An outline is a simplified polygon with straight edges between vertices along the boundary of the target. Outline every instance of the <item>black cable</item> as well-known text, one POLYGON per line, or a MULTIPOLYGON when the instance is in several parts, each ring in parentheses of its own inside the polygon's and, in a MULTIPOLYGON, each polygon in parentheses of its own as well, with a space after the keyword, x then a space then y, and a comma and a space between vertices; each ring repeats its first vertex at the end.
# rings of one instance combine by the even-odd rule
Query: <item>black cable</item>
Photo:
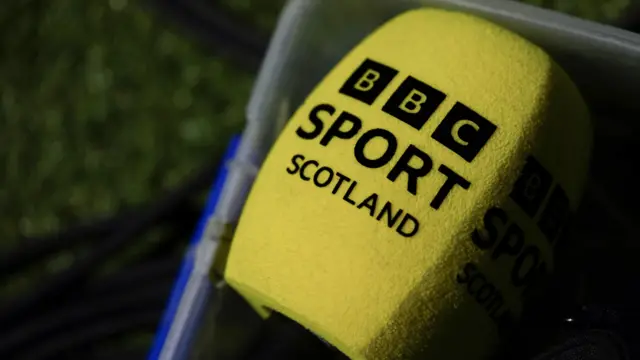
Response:
POLYGON ((176 22, 190 35, 206 45, 212 47, 215 52, 222 52, 223 56, 232 58, 234 62, 251 71, 256 71, 260 66, 268 45, 268 35, 262 33, 249 24, 240 22, 230 16, 212 1, 192 0, 145 0, 143 4, 157 12, 161 16, 166 18, 170 21, 176 22))
MULTIPOLYGON (((32 237, 24 237, 19 239, 17 247, 10 249, 4 249, 0 255, 0 277, 5 278, 18 271, 57 252, 70 248, 79 244, 91 243, 103 240, 120 229, 151 205, 147 205, 122 211, 114 215, 72 226, 58 233, 32 237)), ((168 213, 164 216, 158 218, 155 223, 164 223, 169 222, 187 237, 190 235, 184 230, 189 226, 194 226, 198 219, 200 209, 190 206, 187 199, 185 202, 177 205, 174 213, 168 213), (174 216, 177 212, 178 216, 174 216)), ((168 242, 175 241, 178 237, 177 233, 174 237, 163 239, 168 242)))
POLYGON ((13 358, 23 360, 49 360, 55 358, 64 352, 89 344, 95 343, 109 338, 116 335, 135 330, 153 330, 160 319, 157 310, 145 311, 129 314, 125 314, 103 319, 88 326, 71 331, 61 333, 46 340, 37 345, 32 347, 17 355, 13 358))
POLYGON ((120 316, 127 314, 133 314, 141 310, 148 311, 154 311, 159 319, 173 283, 173 278, 166 278, 150 284, 139 283, 136 291, 125 291, 101 297, 94 298, 84 302, 70 303, 54 312, 28 321, 12 329, 0 337, 0 358, 6 358, 20 348, 37 343, 74 328, 81 329, 88 324, 110 318, 115 315, 120 316))
MULTIPOLYGON (((104 276, 92 277, 85 282, 74 286, 73 291, 66 294, 53 301, 49 301, 33 311, 22 319, 21 323, 28 322, 33 320, 47 313, 54 312, 62 306, 70 304, 80 304, 94 299, 100 297, 137 290, 142 286, 146 286, 154 283, 163 282, 170 286, 172 281, 174 281, 183 259, 176 253, 171 257, 167 257, 149 260, 140 259, 140 262, 132 265, 126 266, 115 272, 104 276)), ((0 332, 13 330, 10 328, 5 328, 0 330, 0 332)))
POLYGON ((155 260, 183 254, 193 234, 193 230, 195 229, 195 225, 184 229, 171 229, 165 234, 163 236, 161 240, 155 244, 153 248, 149 249, 143 254, 139 260, 143 262, 148 261, 153 261, 155 260))
POLYGON ((153 248, 147 250, 141 256, 141 261, 145 261, 183 254, 185 249, 193 235, 202 215, 202 208, 189 207, 182 211, 180 217, 174 220, 170 228, 166 229, 159 241, 154 244, 153 248))
POLYGON ((112 349, 107 352, 98 353, 94 352, 87 354, 79 354, 75 356, 69 357, 64 360, 71 360, 75 359, 82 360, 145 360, 148 354, 148 349, 144 348, 145 349, 112 349))
POLYGON ((82 299, 109 295, 116 292, 122 292, 134 290, 141 284, 151 283, 163 279, 173 279, 178 271, 182 260, 179 256, 166 258, 145 262, 136 265, 127 267, 119 271, 104 278, 93 281, 85 287, 80 296, 82 299))
POLYGON ((44 302, 50 302, 62 295, 74 285, 90 276, 93 269, 102 264, 123 247, 154 223, 157 219, 174 211, 176 206, 184 201, 195 192, 207 188, 211 183, 218 166, 219 161, 214 161, 214 166, 207 166, 179 187, 159 200, 138 216, 133 218, 116 233, 97 245, 93 251, 79 260, 71 267, 53 276, 49 279, 43 279, 36 288, 16 298, 1 308, 0 313, 0 325, 6 329, 35 309, 44 302))
POLYGON ((72 226, 58 233, 40 236, 28 237, 19 238, 17 247, 13 249, 4 249, 0 255, 0 276, 5 277, 54 253, 70 247, 84 241, 103 239, 118 229, 124 226, 140 210, 127 210, 110 217, 103 218, 72 226))

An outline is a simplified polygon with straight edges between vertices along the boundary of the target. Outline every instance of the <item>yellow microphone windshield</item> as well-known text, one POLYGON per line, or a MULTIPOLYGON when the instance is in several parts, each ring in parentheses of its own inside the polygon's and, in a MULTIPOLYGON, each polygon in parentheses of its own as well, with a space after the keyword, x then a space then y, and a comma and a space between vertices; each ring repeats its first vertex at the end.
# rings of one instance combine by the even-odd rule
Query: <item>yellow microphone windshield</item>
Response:
POLYGON ((297 110, 271 150, 256 179, 238 224, 225 269, 225 280, 260 309, 285 314, 355 359, 482 359, 493 351, 502 333, 508 333, 520 317, 525 301, 553 270, 553 248, 565 223, 577 206, 585 182, 591 144, 591 130, 587 108, 574 84, 543 50, 506 29, 468 14, 421 8, 398 15, 368 36, 337 64, 297 110))

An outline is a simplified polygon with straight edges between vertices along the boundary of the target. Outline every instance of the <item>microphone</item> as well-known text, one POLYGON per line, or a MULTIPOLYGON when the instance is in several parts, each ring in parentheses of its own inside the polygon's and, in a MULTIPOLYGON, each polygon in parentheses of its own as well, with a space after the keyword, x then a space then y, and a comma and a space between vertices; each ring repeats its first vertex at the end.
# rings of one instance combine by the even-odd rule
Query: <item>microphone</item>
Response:
POLYGON ((513 331, 526 308, 534 306, 556 266, 554 251, 585 187, 591 146, 592 129, 588 109, 574 83, 545 51, 514 33, 481 18, 457 12, 424 8, 403 13, 379 27, 346 55, 315 88, 291 118, 263 163, 243 210, 228 255, 224 278, 266 318, 274 313, 288 317, 353 359, 482 359, 495 352, 498 342, 513 331))

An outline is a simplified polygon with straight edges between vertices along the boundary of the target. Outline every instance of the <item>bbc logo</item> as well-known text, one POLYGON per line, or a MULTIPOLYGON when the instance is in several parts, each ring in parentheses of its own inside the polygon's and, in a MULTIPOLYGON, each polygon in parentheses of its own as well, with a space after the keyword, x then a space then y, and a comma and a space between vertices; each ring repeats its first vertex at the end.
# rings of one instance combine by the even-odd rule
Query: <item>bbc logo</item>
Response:
POLYGON ((510 197, 532 220, 540 213, 540 217, 537 223, 538 227, 551 244, 557 239, 570 217, 570 209, 568 197, 563 189, 559 184, 552 188, 554 181, 551 174, 533 157, 529 156, 511 192, 510 197), (540 210, 547 197, 549 197, 542 211, 540 210))
MULTIPOLYGON (((456 102, 434 132, 431 137, 449 149, 468 162, 472 162, 497 129, 497 126, 461 102, 456 102)), ((411 76, 407 76, 382 107, 382 111, 419 131, 432 116, 445 99, 447 95, 441 91, 411 76)), ((371 106, 399 73, 396 69, 367 58, 351 75, 339 90, 340 93, 371 106)))

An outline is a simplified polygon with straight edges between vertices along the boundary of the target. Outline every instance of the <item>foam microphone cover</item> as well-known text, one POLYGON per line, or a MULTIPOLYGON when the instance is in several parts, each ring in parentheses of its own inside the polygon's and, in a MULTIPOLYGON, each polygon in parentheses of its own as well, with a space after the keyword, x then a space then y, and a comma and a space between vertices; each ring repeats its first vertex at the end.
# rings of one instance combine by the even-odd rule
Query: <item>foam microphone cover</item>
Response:
POLYGON ((354 359, 482 359, 493 352, 501 337, 516 325, 527 300, 554 271, 554 247, 571 213, 576 209, 585 183, 591 144, 591 130, 588 110, 573 82, 544 50, 508 30, 472 15, 433 9, 416 9, 399 15, 378 28, 348 53, 322 80, 293 115, 264 162, 249 195, 233 239, 225 271, 226 280, 265 316, 274 311, 287 316, 354 359))

